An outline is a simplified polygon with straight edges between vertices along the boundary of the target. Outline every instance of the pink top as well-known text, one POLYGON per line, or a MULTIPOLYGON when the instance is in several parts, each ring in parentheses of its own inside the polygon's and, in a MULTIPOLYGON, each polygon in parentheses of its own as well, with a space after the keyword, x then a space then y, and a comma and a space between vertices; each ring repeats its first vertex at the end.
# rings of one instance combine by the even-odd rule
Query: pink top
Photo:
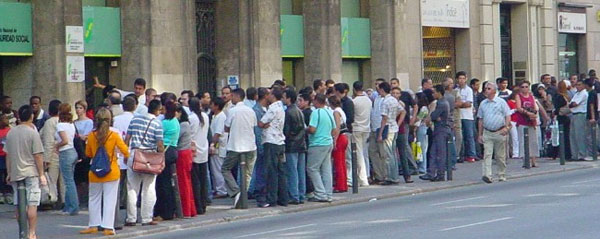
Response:
MULTIPOLYGON (((521 103, 521 108, 522 108, 529 111, 533 111, 535 108, 535 99, 532 93, 528 95, 530 96, 526 97, 521 94, 517 94, 520 99, 521 103)), ((516 121, 517 125, 534 126, 535 126, 535 121, 530 120, 526 115, 516 112, 517 116, 516 121)))

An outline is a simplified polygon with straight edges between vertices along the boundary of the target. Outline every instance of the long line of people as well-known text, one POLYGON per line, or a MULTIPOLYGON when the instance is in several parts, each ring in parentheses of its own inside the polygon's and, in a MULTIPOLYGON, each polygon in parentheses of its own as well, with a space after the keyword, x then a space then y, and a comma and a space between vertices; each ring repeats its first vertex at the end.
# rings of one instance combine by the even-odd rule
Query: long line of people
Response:
MULTIPOLYGON (((399 79, 375 79, 373 89, 365 89, 362 80, 352 83, 352 97, 349 84, 314 80, 313 86, 297 90, 279 79, 270 87, 240 89, 227 86, 221 89, 221 97, 214 97, 208 91, 196 95, 190 90, 182 91, 179 99, 174 93, 166 92, 159 95, 141 79, 136 79, 133 93, 95 82, 95 87, 103 90, 107 100, 92 110, 86 101, 75 101, 75 115, 70 104, 54 100, 49 102, 48 113, 42 109, 42 98, 32 96, 29 104, 14 112, 11 97, 0 97, 0 138, 7 142, 0 154, 1 163, 0 174, 16 180, 38 176, 41 185, 32 185, 28 194, 39 193, 38 200, 30 200, 29 205, 52 204, 66 215, 78 215, 81 202, 87 202, 90 214, 89 226, 82 234, 96 233, 101 229, 105 235, 113 235, 121 226, 152 225, 175 218, 178 201, 184 218, 205 213, 212 200, 227 197, 233 198, 234 207, 239 207, 241 191, 246 190, 260 208, 301 204, 306 201, 331 203, 334 193, 346 192, 352 184, 351 170, 352 166, 350 141, 356 144, 358 185, 362 187, 374 184, 397 185, 402 175, 405 183, 412 183, 411 175, 419 175, 422 180, 445 181, 446 159, 456 171, 456 163, 471 162, 483 159, 483 181, 492 183, 491 165, 492 151, 498 161, 500 182, 505 180, 505 160, 509 154, 514 158, 523 157, 524 128, 530 129, 529 145, 532 167, 538 166, 536 159, 540 154, 556 158, 558 154, 556 139, 558 125, 562 125, 569 140, 565 148, 568 160, 590 160, 596 147, 591 144, 591 127, 597 123, 600 86, 593 70, 585 81, 574 76, 554 84, 550 75, 542 75, 540 85, 521 80, 513 90, 508 89, 509 79, 499 77, 494 83, 483 82, 479 93, 479 79, 467 80, 467 73, 460 72, 435 87, 431 79, 423 79, 419 92, 401 90, 399 79), (23 147, 14 143, 33 139, 34 148, 29 157, 23 156, 23 147), (157 152, 165 161, 153 162, 146 152, 157 152), (44 160, 42 171, 36 172, 38 155, 44 160), (30 124, 35 133, 16 127, 30 124), (21 130, 31 137, 14 139, 21 130), (126 217, 119 216, 119 208, 126 208, 126 217), (108 162, 106 168, 98 168, 102 160, 108 162), (240 188, 241 180, 245 181, 246 188, 240 188), (104 169, 110 173, 99 174, 104 169)), ((0 202, 13 203, 10 187, 2 183, 0 202)))

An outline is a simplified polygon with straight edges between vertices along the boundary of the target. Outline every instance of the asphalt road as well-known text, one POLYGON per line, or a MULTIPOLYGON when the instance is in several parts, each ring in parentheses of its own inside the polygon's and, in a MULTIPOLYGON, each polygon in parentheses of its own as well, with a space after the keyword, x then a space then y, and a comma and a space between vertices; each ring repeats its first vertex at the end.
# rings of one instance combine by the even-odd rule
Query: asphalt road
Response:
POLYGON ((174 239, 193 238, 387 238, 562 238, 600 238, 600 169, 589 169, 557 174, 499 182, 488 185, 479 185, 384 200, 373 200, 369 202, 241 221, 183 230, 143 237, 144 238, 170 238, 174 239))

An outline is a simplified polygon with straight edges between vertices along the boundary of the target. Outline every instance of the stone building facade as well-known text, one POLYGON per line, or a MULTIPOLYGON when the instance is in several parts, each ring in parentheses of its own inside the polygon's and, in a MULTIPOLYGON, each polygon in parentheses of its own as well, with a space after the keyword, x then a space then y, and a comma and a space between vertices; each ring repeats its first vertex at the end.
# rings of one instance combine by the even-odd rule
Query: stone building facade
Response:
POLYGON ((400 78, 402 88, 418 89, 421 77, 429 77, 438 81, 461 70, 468 72, 469 76, 489 81, 501 76, 515 80, 524 79, 536 82, 541 74, 547 73, 562 79, 572 74, 600 68, 600 2, 593 0, 254 0, 62 0, 53 1, 32 0, 0 0, 0 87, 2 94, 11 95, 17 105, 24 104, 31 95, 41 95, 45 100, 55 98, 70 102, 85 98, 86 90, 92 87, 91 76, 98 75, 102 82, 131 91, 134 78, 145 78, 150 86, 158 90, 178 92, 184 89, 216 92, 224 85, 237 83, 240 87, 269 86, 274 80, 284 79, 290 84, 300 87, 312 85, 312 79, 332 79, 338 82, 367 81, 369 86, 375 78, 400 78), (72 44, 67 26, 74 26, 83 28, 83 51, 68 51, 72 44), (71 71, 72 59, 84 59, 84 69, 71 71), (19 13, 17 21, 5 21, 8 16, 10 12, 19 13))

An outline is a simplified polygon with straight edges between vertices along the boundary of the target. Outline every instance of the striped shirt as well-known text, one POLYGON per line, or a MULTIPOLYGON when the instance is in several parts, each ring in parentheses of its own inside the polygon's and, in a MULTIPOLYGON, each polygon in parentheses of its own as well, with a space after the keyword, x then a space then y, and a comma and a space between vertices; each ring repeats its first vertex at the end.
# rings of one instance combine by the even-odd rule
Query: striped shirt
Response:
POLYGON ((157 148, 157 142, 163 140, 163 131, 161 122, 157 119, 155 115, 151 114, 145 115, 139 115, 134 117, 131 121, 129 126, 127 130, 127 134, 131 136, 130 143, 130 149, 140 149, 149 150, 157 148), (148 128, 145 139, 144 138, 144 133, 146 132, 146 128, 148 128))
POLYGON ((491 100, 488 98, 482 101, 477 112, 477 117, 483 120, 483 126, 485 130, 492 131, 496 131, 505 126, 506 124, 505 120, 507 116, 511 116, 511 111, 506 101, 499 97, 495 97, 491 100))

